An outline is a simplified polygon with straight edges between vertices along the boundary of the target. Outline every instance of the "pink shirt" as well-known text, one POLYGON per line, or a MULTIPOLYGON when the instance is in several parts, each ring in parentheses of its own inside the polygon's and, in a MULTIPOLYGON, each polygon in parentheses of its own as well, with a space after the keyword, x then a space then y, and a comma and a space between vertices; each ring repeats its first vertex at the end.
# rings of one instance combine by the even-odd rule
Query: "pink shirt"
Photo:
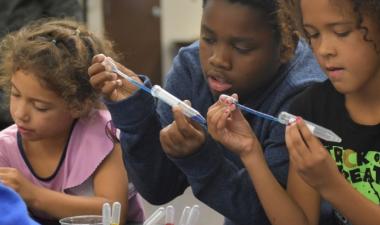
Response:
MULTIPOLYGON (((48 179, 40 179, 34 175, 28 164, 27 159, 23 157, 23 149, 19 138, 17 138, 17 128, 15 124, 0 132, 0 167, 12 167, 17 169, 30 181, 36 185, 44 187, 49 189, 74 195, 93 196, 93 191, 92 180, 94 172, 106 157, 113 150, 113 143, 111 139, 106 136, 105 129, 107 122, 111 120, 109 112, 105 110, 95 110, 87 117, 79 119, 75 124, 71 133, 70 139, 67 144, 66 153, 54 176, 48 179)), ((131 182, 129 185, 129 205, 128 220, 139 222, 143 221, 143 211, 140 197, 137 194, 131 182)))

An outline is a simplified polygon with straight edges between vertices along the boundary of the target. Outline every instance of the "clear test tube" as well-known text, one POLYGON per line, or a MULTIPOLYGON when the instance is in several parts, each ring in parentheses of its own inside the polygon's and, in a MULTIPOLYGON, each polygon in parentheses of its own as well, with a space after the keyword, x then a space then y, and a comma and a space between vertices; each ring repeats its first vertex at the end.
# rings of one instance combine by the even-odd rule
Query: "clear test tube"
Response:
POLYGON ((159 221, 165 216, 165 208, 163 207, 161 207, 157 209, 148 219, 144 221, 143 225, 154 225, 159 221))
POLYGON ((109 203, 104 203, 102 207, 102 224, 105 225, 110 225, 111 221, 111 207, 109 203))
POLYGON ((202 124, 206 124, 206 119, 196 110, 165 90, 158 85, 154 85, 151 89, 151 94, 155 97, 161 100, 171 106, 179 106, 184 114, 186 116, 202 124))
POLYGON ((170 205, 166 207, 165 221, 165 225, 174 225, 175 215, 175 208, 171 205, 170 205))
POLYGON ((114 202, 112 206, 112 210, 111 225, 118 225, 120 224, 120 220, 121 204, 118 202, 114 202))
POLYGON ((186 223, 186 225, 196 225, 199 219, 200 213, 200 209, 198 205, 194 205, 191 209, 188 217, 186 223))
POLYGON ((188 206, 186 206, 183 210, 179 221, 179 225, 186 225, 186 222, 188 217, 190 213, 191 208, 188 206))
MULTIPOLYGON (((305 123, 313 135, 327 141, 334 142, 341 142, 342 140, 339 136, 332 131, 328 129, 318 125, 306 120, 304 120, 305 123)), ((296 120, 297 116, 291 114, 286 112, 281 112, 278 117, 279 122, 286 125, 296 120)))

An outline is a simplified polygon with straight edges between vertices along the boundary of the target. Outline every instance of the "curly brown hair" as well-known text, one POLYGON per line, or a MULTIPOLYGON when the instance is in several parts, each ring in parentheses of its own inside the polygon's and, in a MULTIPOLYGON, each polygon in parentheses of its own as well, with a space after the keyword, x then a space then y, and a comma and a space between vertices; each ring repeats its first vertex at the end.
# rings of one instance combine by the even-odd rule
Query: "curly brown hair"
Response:
MULTIPOLYGON (((293 56, 299 39, 299 34, 294 23, 295 22, 291 17, 290 10, 283 10, 286 5, 280 0, 224 0, 231 3, 237 3, 251 7, 258 10, 262 11, 267 18, 268 23, 272 28, 276 37, 279 41, 281 45, 281 61, 286 62, 290 60, 293 56)), ((206 5, 209 0, 203 0, 203 7, 206 5)))
MULTIPOLYGON (((370 42, 373 42, 376 50, 380 53, 380 50, 373 40, 368 40, 368 32, 369 32, 367 27, 363 26, 363 17, 366 16, 376 23, 380 29, 380 0, 330 0, 331 3, 338 7, 336 9, 342 9, 341 4, 349 4, 353 9, 349 12, 344 13, 353 13, 353 16, 355 16, 357 28, 363 31, 363 39, 370 42)), ((283 8, 284 13, 292 18, 293 22, 296 26, 300 33, 303 37, 307 38, 304 31, 302 27, 302 18, 300 4, 300 0, 278 0, 282 2, 283 8)))
POLYGON ((25 26, 18 31, 9 34, 0 42, 0 84, 5 93, 9 96, 11 86, 10 81, 13 74, 17 71, 22 70, 32 74, 40 81, 41 85, 54 92, 64 100, 71 109, 79 110, 84 116, 90 108, 100 105, 100 97, 91 86, 89 82, 88 68, 94 55, 101 53, 115 58, 119 58, 112 49, 112 45, 110 41, 98 38, 93 34, 81 23, 67 19, 42 19, 25 26))

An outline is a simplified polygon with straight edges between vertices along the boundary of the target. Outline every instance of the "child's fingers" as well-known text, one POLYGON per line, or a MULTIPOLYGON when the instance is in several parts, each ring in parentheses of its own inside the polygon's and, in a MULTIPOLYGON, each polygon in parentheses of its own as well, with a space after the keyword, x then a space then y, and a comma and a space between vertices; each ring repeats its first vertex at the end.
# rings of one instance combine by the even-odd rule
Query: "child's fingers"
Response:
POLYGON ((95 55, 92 59, 92 64, 96 63, 100 63, 103 62, 106 57, 104 54, 99 54, 95 55))
POLYGON ((88 75, 91 77, 103 72, 107 70, 106 69, 104 65, 100 63, 95 63, 93 64, 89 67, 87 73, 88 71, 88 75))
POLYGON ((229 108, 226 108, 222 110, 217 114, 216 121, 216 127, 217 131, 220 131, 225 129, 226 127, 227 121, 230 117, 231 116, 231 112, 229 108))
POLYGON ((210 131, 214 134, 219 134, 220 132, 221 131, 225 129, 227 120, 230 115, 230 110, 226 107, 225 106, 219 108, 210 119, 210 123, 209 127, 211 124, 210 131))
POLYGON ((94 89, 99 90, 105 85, 108 83, 106 82, 114 81, 117 79, 117 75, 111 72, 107 72, 105 71, 103 72, 98 74, 94 76, 90 77, 90 83, 94 89))
POLYGON ((220 101, 217 101, 214 105, 210 107, 207 114, 207 118, 208 128, 211 132, 215 132, 218 120, 223 113, 226 109, 226 108, 225 104, 220 101))
POLYGON ((289 154, 290 160, 294 162, 294 165, 298 165, 302 162, 302 158, 299 156, 295 146, 294 145, 293 141, 291 137, 291 130, 295 128, 293 126, 293 128, 289 125, 290 126, 286 126, 285 139, 286 144, 289 154))
POLYGON ((222 103, 222 102, 218 100, 219 101, 216 101, 213 105, 209 107, 208 112, 208 114, 213 114, 213 111, 218 110, 220 109, 218 108, 224 107, 224 103, 222 103))
POLYGON ((308 147, 309 151, 313 151, 313 149, 320 149, 321 144, 320 144, 319 140, 315 137, 302 119, 303 118, 297 118, 296 123, 296 125, 302 136, 304 141, 308 147))
POLYGON ((220 111, 220 110, 224 110, 226 106, 225 105, 225 104, 220 101, 215 102, 208 110, 207 115, 207 123, 210 124, 208 123, 213 123, 213 125, 215 120, 214 118, 216 113, 220 111))
MULTIPOLYGON (((105 83, 101 89, 101 91, 104 95, 109 96, 113 94, 117 89, 119 87, 122 85, 122 81, 120 80, 115 80, 113 81, 109 81, 105 83)), ((115 98, 114 100, 116 100, 115 98)))
POLYGON ((288 146, 290 151, 289 152, 294 158, 301 159, 301 160, 305 158, 308 153, 310 153, 310 152, 307 145, 306 145, 296 124, 291 124, 287 126, 286 135, 286 142, 288 146))
POLYGON ((160 131, 160 141, 164 149, 172 151, 181 143, 184 141, 184 137, 183 136, 178 130, 177 125, 175 121, 172 121, 174 122, 164 128, 160 131))
POLYGON ((177 126, 178 131, 185 137, 189 138, 193 138, 197 132, 196 131, 194 127, 191 124, 189 120, 191 119, 189 118, 188 118, 183 114, 182 110, 179 106, 175 106, 172 108, 173 114, 173 116, 177 126))

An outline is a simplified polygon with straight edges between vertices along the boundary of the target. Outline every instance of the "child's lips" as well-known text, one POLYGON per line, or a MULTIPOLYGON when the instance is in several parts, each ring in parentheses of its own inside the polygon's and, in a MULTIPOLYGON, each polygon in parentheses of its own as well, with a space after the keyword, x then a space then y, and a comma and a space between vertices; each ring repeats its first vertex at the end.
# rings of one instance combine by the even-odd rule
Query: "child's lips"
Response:
POLYGON ((223 79, 212 76, 209 76, 208 79, 208 83, 210 88, 215 91, 218 92, 224 92, 231 88, 233 86, 229 83, 228 83, 223 79))
POLYGON ((331 79, 338 79, 343 75, 344 69, 345 68, 339 67, 326 67, 326 70, 328 74, 331 79))
POLYGON ((18 127, 18 131, 21 133, 30 133, 34 130, 29 129, 19 126, 18 127))

